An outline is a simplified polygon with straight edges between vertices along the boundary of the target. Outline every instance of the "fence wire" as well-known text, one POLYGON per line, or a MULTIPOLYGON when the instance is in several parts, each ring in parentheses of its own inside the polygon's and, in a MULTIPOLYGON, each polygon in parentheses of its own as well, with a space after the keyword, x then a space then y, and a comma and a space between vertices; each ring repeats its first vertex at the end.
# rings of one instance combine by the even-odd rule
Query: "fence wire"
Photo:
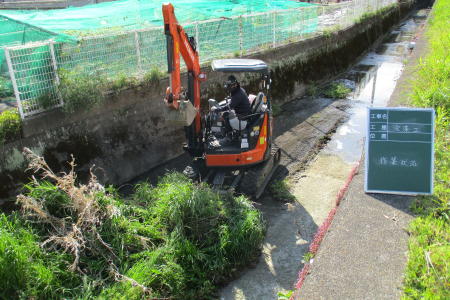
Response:
MULTIPOLYGON (((124 76, 142 80, 152 69, 167 70, 166 43, 163 27, 159 27, 84 38, 75 44, 49 42, 10 47, 4 47, 7 62, 18 105, 22 118, 44 111, 43 103, 47 103, 46 107, 55 107, 64 105, 56 87, 59 83, 59 73, 63 71, 73 76, 102 76, 112 81, 124 76)), ((186 33, 197 38, 200 61, 204 63, 218 58, 235 57, 263 51, 352 26, 366 14, 369 14, 395 3, 397 0, 355 0, 342 3, 277 11, 183 24, 186 33)))

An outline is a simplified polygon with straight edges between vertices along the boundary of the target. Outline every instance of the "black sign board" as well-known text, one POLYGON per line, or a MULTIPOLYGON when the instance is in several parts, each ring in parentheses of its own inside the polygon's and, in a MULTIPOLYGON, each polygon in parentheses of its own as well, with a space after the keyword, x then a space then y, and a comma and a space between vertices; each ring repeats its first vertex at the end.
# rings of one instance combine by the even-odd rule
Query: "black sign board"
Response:
POLYGON ((433 194, 434 146, 434 109, 392 108, 368 108, 368 122, 366 141, 365 192, 389 193, 398 194, 433 194))

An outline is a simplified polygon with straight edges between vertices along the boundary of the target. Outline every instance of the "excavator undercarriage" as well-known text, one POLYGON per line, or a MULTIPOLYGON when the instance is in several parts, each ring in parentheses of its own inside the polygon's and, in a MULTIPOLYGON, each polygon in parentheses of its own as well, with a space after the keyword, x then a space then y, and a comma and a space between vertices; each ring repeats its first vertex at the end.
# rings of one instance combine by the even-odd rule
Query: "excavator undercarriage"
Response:
POLYGON ((262 163, 241 168, 233 168, 207 167, 206 162, 204 158, 197 158, 182 172, 187 176, 194 181, 205 183, 207 183, 220 192, 235 192, 247 195, 258 199, 264 190, 266 186, 280 162, 281 154, 281 149, 273 147, 271 153, 270 158, 266 161, 262 163))

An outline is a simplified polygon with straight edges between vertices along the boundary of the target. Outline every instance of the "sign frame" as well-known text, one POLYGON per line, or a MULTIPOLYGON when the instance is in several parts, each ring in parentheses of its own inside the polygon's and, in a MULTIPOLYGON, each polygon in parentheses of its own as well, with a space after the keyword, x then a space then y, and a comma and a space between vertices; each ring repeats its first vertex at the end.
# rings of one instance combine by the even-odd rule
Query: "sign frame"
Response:
MULTIPOLYGON (((365 147, 365 176, 364 193, 378 193, 408 195, 432 195, 434 187, 434 160, 435 110, 431 108, 384 107, 367 107, 367 123, 365 147), (381 148, 382 143, 386 143, 387 148, 400 149, 404 150, 406 143, 415 145, 410 152, 416 154, 413 150, 418 148, 425 149, 427 154, 431 154, 430 161, 426 160, 424 164, 424 170, 428 172, 428 163, 430 168, 430 175, 429 190, 399 189, 387 189, 386 186, 393 186, 389 183, 383 184, 381 179, 373 179, 377 172, 388 174, 387 178, 392 175, 392 171, 385 170, 381 171, 379 166, 383 163, 392 170, 394 165, 398 166, 399 162, 396 157, 390 157, 391 161, 384 157, 386 161, 378 163, 370 156, 371 144, 373 148, 381 148), (431 123, 401 123, 400 121, 389 123, 389 111, 394 116, 399 116, 398 112, 403 112, 418 116, 421 112, 431 113, 431 123), (373 130, 379 122, 374 121, 371 125, 371 119, 375 114, 370 111, 386 111, 386 117, 385 131, 381 139, 381 133, 377 136, 373 134, 381 131, 373 130), (418 131, 394 132, 393 130, 394 126, 403 125, 413 125, 422 128, 414 128, 418 131), (417 137, 423 140, 401 140, 405 137, 413 138, 417 137), (389 133, 394 136, 398 139, 389 140, 389 133), (422 130, 429 130, 429 132, 418 132, 422 130), (430 144, 431 149, 428 149, 426 144, 430 144), (380 185, 379 189, 373 185, 380 185), (378 183, 370 183, 375 181, 378 183)), ((412 170, 419 165, 413 160, 401 160, 402 174, 409 173, 403 170, 412 170)), ((424 178, 429 177, 425 174, 424 178)), ((427 182, 424 186, 428 187, 427 182)), ((381 121, 380 124, 385 125, 381 121)), ((375 153, 375 149, 371 150, 375 153)), ((383 114, 382 120, 385 116, 383 114)))

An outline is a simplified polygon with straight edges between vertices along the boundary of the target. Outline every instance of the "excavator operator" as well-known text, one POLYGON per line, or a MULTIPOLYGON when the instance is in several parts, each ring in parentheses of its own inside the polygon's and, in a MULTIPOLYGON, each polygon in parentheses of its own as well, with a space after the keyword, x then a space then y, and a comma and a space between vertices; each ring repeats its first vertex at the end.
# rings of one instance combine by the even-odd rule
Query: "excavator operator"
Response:
MULTIPOLYGON (((211 108, 212 111, 224 111, 230 109, 234 110, 237 116, 244 117, 251 114, 252 112, 249 99, 244 89, 240 85, 235 76, 231 75, 227 77, 225 86, 231 94, 231 100, 228 101, 228 105, 218 107, 216 106, 211 108)), ((225 132, 227 133, 231 132, 231 127, 229 121, 229 112, 225 112, 223 115, 225 128, 225 132)))

